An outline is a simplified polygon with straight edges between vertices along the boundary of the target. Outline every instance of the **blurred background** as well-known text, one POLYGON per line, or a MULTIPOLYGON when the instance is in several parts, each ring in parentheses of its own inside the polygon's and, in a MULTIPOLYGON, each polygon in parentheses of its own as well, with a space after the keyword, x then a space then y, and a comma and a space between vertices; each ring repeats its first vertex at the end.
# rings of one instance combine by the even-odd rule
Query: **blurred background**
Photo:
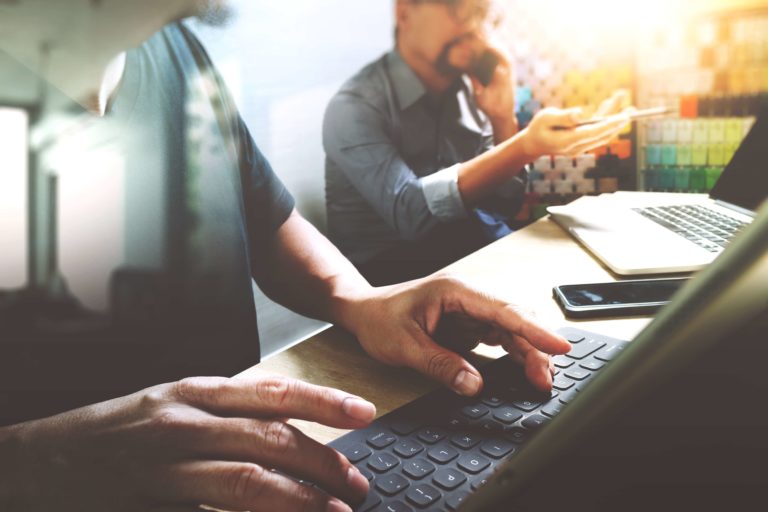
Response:
MULTIPOLYGON (((548 205, 566 203, 582 195, 621 190, 649 190, 707 192, 748 130, 768 91, 768 0, 644 0, 640 2, 618 2, 614 0, 499 0, 507 15, 499 32, 514 58, 517 76, 517 116, 524 126, 540 108, 596 105, 618 87, 631 91, 631 101, 638 107, 670 106, 679 111, 675 117, 634 123, 615 143, 578 158, 546 157, 534 162, 526 204, 518 219, 521 225, 541 217, 548 205)), ((393 46, 393 0, 292 0, 288 2, 232 0, 237 15, 226 28, 205 27, 191 20, 187 24, 199 35, 225 79, 257 143, 296 198, 299 210, 320 229, 325 230, 323 160, 320 125, 327 101, 347 78, 393 46)), ((0 290, 25 287, 28 267, 44 263, 32 261, 27 253, 29 230, 26 170, 30 163, 26 149, 29 129, 28 113, 13 107, 15 99, 0 95, 0 290)), ((264 357, 301 340, 327 326, 295 315, 270 302, 255 288, 264 357)), ((78 219, 76 207, 53 204, 54 219, 78 219)), ((121 183, 108 180, 100 184, 100 190, 119 189, 121 183)), ((29 91, 35 87, 17 83, 16 90, 29 91)), ((14 78, 5 76, 0 81, 10 83, 14 78)), ((121 252, 118 243, 109 250, 121 252)))

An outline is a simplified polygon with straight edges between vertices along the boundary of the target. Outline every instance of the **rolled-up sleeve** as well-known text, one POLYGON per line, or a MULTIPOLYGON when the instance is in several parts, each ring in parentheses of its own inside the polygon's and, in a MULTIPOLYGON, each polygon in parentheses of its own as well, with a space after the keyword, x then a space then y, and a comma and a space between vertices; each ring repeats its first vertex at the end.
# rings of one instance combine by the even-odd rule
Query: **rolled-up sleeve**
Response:
POLYGON ((419 239, 439 223, 467 215, 457 185, 457 166, 452 166, 427 177, 419 178, 403 159, 395 145, 386 114, 359 96, 349 93, 342 93, 334 97, 326 111, 323 128, 323 143, 326 154, 330 161, 342 171, 346 177, 377 213, 400 237, 410 240, 419 239))
POLYGON ((430 212, 441 220, 445 221, 449 221, 466 217, 467 213, 465 206, 458 187, 458 171, 461 164, 456 164, 428 176, 421 178, 423 192, 430 212))

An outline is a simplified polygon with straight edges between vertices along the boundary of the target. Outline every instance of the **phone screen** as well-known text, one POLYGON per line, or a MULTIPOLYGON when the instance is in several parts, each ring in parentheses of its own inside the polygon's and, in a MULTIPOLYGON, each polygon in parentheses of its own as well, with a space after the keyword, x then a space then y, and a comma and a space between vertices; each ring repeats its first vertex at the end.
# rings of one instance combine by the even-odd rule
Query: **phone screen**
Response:
POLYGON ((559 287, 563 295, 572 306, 605 306, 627 304, 636 304, 665 302, 688 280, 688 278, 674 279, 637 280, 621 282, 598 283, 579 285, 565 285, 559 287))

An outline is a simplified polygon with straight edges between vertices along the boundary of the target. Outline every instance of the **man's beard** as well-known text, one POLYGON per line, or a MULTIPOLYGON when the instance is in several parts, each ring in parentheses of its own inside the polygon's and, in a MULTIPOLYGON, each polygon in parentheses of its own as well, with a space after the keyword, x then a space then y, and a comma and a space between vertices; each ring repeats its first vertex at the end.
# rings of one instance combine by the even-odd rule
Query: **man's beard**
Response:
POLYGON ((450 63, 450 53, 452 49, 463 41, 464 37, 462 36, 451 41, 446 44, 437 58, 435 62, 435 69, 444 76, 451 78, 457 78, 467 71, 456 67, 450 63))
POLYGON ((197 16, 201 23, 215 27, 222 27, 227 25, 233 19, 236 10, 231 6, 227 0, 200 0, 199 14, 197 16))

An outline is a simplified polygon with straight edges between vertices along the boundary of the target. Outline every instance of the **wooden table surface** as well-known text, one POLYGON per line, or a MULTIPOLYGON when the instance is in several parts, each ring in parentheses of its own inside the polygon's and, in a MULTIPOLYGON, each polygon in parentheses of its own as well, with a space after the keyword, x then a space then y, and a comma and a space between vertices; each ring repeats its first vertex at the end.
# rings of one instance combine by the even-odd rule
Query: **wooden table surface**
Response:
MULTIPOLYGON (((496 242, 448 267, 453 274, 503 299, 532 311, 543 324, 553 328, 569 325, 623 339, 631 339, 648 323, 649 317, 582 321, 566 320, 552 296, 552 287, 560 284, 610 281, 616 278, 549 218, 545 218, 496 242)), ((438 384, 410 369, 396 368, 377 362, 365 354, 352 336, 340 329, 333 327, 286 351, 275 355, 256 366, 259 370, 301 379, 311 383, 338 388, 365 398, 374 403, 380 416, 434 389, 438 384)), ((293 423, 314 439, 326 444, 347 431, 292 419, 293 423)), ((500 357, 504 353, 500 348, 481 346, 476 349, 477 359, 500 357)))

